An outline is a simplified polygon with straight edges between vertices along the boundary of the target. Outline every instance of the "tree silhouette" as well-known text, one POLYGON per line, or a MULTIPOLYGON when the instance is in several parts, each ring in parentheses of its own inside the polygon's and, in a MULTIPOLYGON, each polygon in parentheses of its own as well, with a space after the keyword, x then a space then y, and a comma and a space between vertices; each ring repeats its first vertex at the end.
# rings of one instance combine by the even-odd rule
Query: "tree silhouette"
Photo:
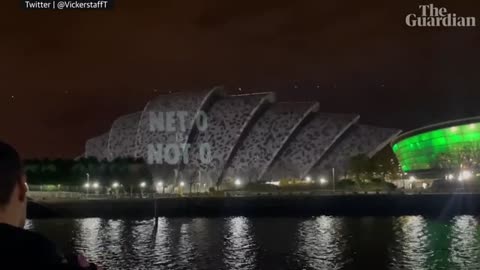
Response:
POLYGON ((359 182, 362 180, 362 175, 369 175, 373 172, 373 168, 372 163, 368 156, 364 154, 362 154, 351 157, 349 161, 349 165, 348 165, 350 173, 354 175, 356 181, 359 182))

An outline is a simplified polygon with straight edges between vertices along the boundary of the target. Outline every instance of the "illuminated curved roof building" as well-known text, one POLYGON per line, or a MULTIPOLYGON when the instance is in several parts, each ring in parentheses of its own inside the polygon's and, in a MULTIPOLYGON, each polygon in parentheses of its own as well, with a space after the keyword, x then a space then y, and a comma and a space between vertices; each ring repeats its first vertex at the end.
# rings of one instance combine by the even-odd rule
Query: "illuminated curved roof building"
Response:
POLYGON ((399 161, 403 171, 415 173, 423 172, 427 173, 430 172, 450 170, 456 168, 460 169, 463 166, 470 166, 474 158, 480 156, 480 117, 472 117, 428 126, 405 133, 398 137, 392 144, 393 150, 399 161))
POLYGON ((109 131, 86 142, 85 157, 112 160, 116 158, 142 158, 151 164, 152 173, 162 165, 158 161, 175 157, 173 166, 170 162, 170 168, 174 168, 178 177, 190 179, 200 176, 205 186, 213 186, 232 179, 241 178, 251 182, 276 180, 283 178, 301 178, 333 168, 340 171, 345 170, 346 162, 350 157, 359 154, 366 154, 370 156, 392 141, 401 132, 396 129, 374 127, 360 124, 358 115, 322 113, 320 104, 316 102, 276 102, 275 93, 271 92, 240 95, 227 95, 220 87, 211 90, 194 93, 181 93, 162 95, 148 102, 141 111, 119 117, 113 122, 109 131), (174 153, 173 148, 180 152, 180 161, 174 153), (200 125, 201 119, 205 120, 205 126, 200 125))

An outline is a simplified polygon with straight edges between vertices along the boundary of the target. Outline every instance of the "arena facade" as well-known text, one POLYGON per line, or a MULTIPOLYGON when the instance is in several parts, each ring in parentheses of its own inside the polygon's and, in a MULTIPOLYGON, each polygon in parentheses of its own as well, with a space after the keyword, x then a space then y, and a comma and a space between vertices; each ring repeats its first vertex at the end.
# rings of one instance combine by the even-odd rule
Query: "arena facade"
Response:
POLYGON ((271 92, 239 95, 226 95, 222 88, 217 87, 207 91, 196 93, 178 93, 159 96, 146 104, 142 111, 122 116, 115 120, 108 131, 86 142, 85 157, 94 157, 100 160, 112 160, 116 158, 141 158, 149 163, 154 178, 185 179, 198 179, 198 184, 205 187, 217 186, 239 179, 245 182, 260 182, 276 181, 283 178, 297 178, 329 176, 333 167, 339 176, 345 171, 349 158, 359 154, 373 155, 397 137, 401 130, 359 124, 359 115, 323 113, 318 102, 276 102, 275 93, 271 92))
POLYGON ((440 123, 427 126, 407 132, 397 137, 392 143, 392 148, 398 159, 404 172, 418 175, 437 176, 443 176, 444 174, 457 173, 462 170, 476 171, 480 160, 480 116, 473 117, 455 120, 440 123))

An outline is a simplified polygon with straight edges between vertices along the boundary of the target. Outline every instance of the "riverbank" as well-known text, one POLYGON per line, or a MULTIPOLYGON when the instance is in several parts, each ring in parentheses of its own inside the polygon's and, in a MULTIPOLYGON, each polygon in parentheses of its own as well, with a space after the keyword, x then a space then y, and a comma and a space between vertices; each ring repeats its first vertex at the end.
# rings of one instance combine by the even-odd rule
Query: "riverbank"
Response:
POLYGON ((339 195, 317 196, 273 196, 251 197, 237 197, 177 198, 166 198, 156 199, 156 205, 153 199, 108 199, 74 200, 55 200, 29 203, 29 218, 46 218, 53 217, 76 218, 94 217, 113 218, 149 218, 155 215, 168 217, 219 216, 302 216, 323 215, 346 216, 381 216, 404 215, 423 215, 440 216, 447 215, 480 214, 480 194, 417 194, 413 195, 391 194, 374 194, 369 195, 339 195))

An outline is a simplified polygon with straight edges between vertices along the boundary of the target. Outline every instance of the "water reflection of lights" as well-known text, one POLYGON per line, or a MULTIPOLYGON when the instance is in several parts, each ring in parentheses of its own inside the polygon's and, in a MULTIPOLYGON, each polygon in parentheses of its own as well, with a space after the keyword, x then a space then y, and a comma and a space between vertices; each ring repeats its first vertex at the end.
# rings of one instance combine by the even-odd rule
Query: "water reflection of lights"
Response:
POLYGON ((125 269, 125 262, 135 262, 135 264, 149 266, 144 269, 157 269, 161 266, 168 269, 175 268, 175 261, 171 252, 170 234, 169 225, 166 218, 159 218, 156 228, 151 220, 116 220, 94 219, 82 219, 76 220, 76 228, 77 234, 75 237, 74 248, 79 251, 84 252, 87 257, 101 264, 108 261, 108 269, 125 269))
POLYGON ((466 269, 475 265, 479 265, 480 257, 480 251, 478 239, 478 221, 472 216, 458 216, 453 219, 452 230, 452 237, 450 251, 450 260, 454 265, 454 269, 466 269))
MULTIPOLYGON (((196 218, 191 221, 190 226, 190 231, 192 244, 195 248, 197 254, 209 254, 212 245, 215 245, 217 239, 218 233, 208 229, 212 223, 216 221, 205 218, 196 218)), ((205 258, 202 258, 202 256, 197 256, 198 261, 204 261, 205 258)))
POLYGON ((83 252, 91 259, 102 264, 107 269, 346 269, 364 269, 373 259, 379 262, 373 264, 381 267, 372 267, 368 269, 477 269, 480 261, 479 219, 471 216, 460 216, 450 219, 430 219, 419 216, 408 216, 385 219, 365 218, 351 222, 348 218, 326 216, 308 219, 293 219, 257 220, 243 217, 203 219, 179 218, 159 218, 157 226, 150 220, 72 219, 44 220, 27 220, 25 227, 40 232, 56 243, 60 249, 69 248, 83 252), (382 250, 376 249, 377 244, 381 244, 382 250))
POLYGON ((225 249, 224 260, 227 269, 253 269, 255 266, 255 244, 253 240, 249 220, 244 217, 234 217, 228 219, 226 222, 225 249))
POLYGON ((428 248, 428 237, 426 220, 420 216, 405 216, 397 218, 395 228, 396 237, 392 252, 392 269, 427 269, 427 261, 429 257, 430 251, 428 248))
POLYGON ((192 262, 194 258, 195 250, 192 241, 190 233, 191 229, 191 224, 189 223, 183 223, 180 227, 180 232, 177 252, 178 262, 182 268, 188 268, 188 267, 192 262))
POLYGON ((87 218, 85 219, 80 219, 76 220, 77 225, 78 227, 78 231, 79 237, 76 237, 77 240, 75 244, 78 249, 85 253, 88 258, 94 261, 99 261, 100 258, 97 256, 101 253, 99 249, 103 246, 99 239, 100 219, 98 218, 87 218))
POLYGON ((165 267, 173 268, 174 259, 171 250, 170 234, 169 225, 167 218, 163 217, 158 219, 157 227, 155 231, 153 231, 153 240, 150 244, 150 250, 154 250, 151 260, 155 262, 155 265, 161 265, 165 267))
POLYGON ((151 220, 142 220, 140 221, 134 221, 128 223, 129 227, 125 228, 131 232, 130 238, 131 237, 132 248, 128 252, 133 256, 139 259, 139 263, 143 265, 147 265, 152 258, 151 253, 153 252, 151 249, 149 250, 150 245, 149 244, 151 240, 152 224, 151 220))
POLYGON ((300 225, 299 232, 299 244, 298 257, 306 260, 309 266, 313 269, 342 269, 345 261, 341 256, 345 247, 344 237, 342 237, 340 232, 342 225, 340 218, 326 216, 322 216, 315 219, 307 220, 300 225))

